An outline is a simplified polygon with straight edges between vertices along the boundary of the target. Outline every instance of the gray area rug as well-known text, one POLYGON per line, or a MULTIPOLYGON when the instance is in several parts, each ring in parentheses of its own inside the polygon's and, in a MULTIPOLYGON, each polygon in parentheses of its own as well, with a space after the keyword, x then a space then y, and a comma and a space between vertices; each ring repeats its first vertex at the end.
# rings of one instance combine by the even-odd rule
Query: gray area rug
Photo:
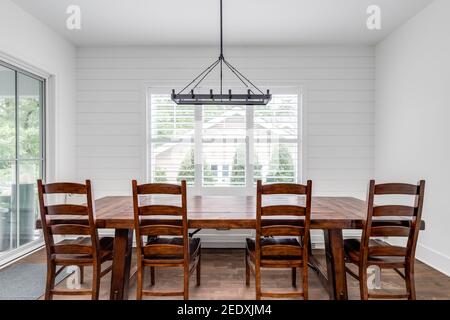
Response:
MULTIPOLYGON (((47 269, 45 264, 18 264, 0 271, 0 300, 35 300, 42 296, 45 291, 46 275, 47 269)), ((56 284, 60 283, 63 280, 69 275, 65 269, 56 277, 56 284)))

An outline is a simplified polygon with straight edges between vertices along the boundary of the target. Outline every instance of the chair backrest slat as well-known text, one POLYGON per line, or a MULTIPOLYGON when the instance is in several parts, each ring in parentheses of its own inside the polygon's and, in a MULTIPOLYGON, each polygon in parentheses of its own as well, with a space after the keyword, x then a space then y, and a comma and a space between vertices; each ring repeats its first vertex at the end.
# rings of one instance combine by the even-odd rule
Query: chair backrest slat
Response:
POLYGON ((182 187, 178 185, 168 184, 158 183, 154 183, 152 184, 146 184, 137 186, 137 193, 142 195, 147 194, 164 194, 181 195, 182 193, 182 187))
POLYGON ((362 259, 365 264, 370 256, 404 256, 407 261, 414 261, 417 242, 420 227, 424 197, 425 181, 421 181, 416 185, 401 183, 395 183, 375 184, 375 180, 371 180, 369 186, 367 205, 367 217, 363 231, 361 250, 362 259), (398 205, 394 204, 386 205, 375 205, 376 196, 414 196, 414 206, 398 205), (406 247, 395 246, 377 247, 369 246, 372 237, 400 237, 407 238, 407 243, 406 247))
POLYGON ((269 237, 270 236, 304 236, 305 231, 304 227, 289 225, 290 226, 280 225, 272 225, 268 226, 262 226, 261 229, 261 236, 269 237))
POLYGON ((410 229, 409 227, 397 226, 375 226, 377 227, 372 226, 370 236, 373 237, 408 237, 410 233, 410 229))
POLYGON ((162 235, 173 236, 183 236, 183 227, 179 226, 169 225, 149 225, 145 226, 141 226, 140 229, 140 234, 143 236, 158 236, 162 235))
MULTIPOLYGON (((186 181, 182 181, 180 185, 154 183, 138 185, 136 180, 132 180, 133 197, 134 219, 136 233, 138 258, 139 260, 146 256, 160 256, 177 256, 188 261, 189 253, 189 245, 187 216, 186 181), (148 196, 152 197, 152 195, 170 195, 174 196, 179 195, 181 199, 181 206, 170 205, 141 203, 140 196, 148 196), (179 244, 157 244, 153 243, 143 244, 143 236, 159 237, 160 236, 180 236, 184 240, 179 244), (159 219, 151 216, 165 216, 161 222, 156 222, 148 223, 149 219, 159 219)), ((152 198, 152 201, 156 199, 152 198)))
MULTIPOLYGON (((308 248, 309 242, 309 233, 311 209, 312 189, 312 182, 308 180, 307 185, 293 184, 281 184, 262 185, 262 181, 257 181, 257 215, 256 238, 256 256, 263 258, 273 256, 301 256, 306 262, 308 250, 303 248, 308 248), (301 238, 302 248, 294 245, 286 244, 273 244, 269 245, 263 243, 262 237, 275 237, 277 236, 281 237, 294 236, 301 238), (306 200, 298 201, 299 205, 284 204, 278 205, 271 205, 269 200, 269 205, 263 206, 263 196, 286 195, 286 203, 291 203, 292 198, 300 196, 305 196, 306 200), (283 216, 280 221, 270 218, 270 216, 283 216)), ((280 198, 278 198, 276 203, 280 202, 280 198)))
POLYGON ((50 225, 49 227, 51 230, 52 235, 85 235, 87 236, 91 234, 91 229, 89 226, 85 226, 77 224, 66 224, 62 225, 50 225))
POLYGON ((289 184, 285 183, 287 184, 276 184, 262 185, 261 193, 265 195, 284 194, 290 194, 305 195, 307 192, 307 186, 298 184, 289 184))
POLYGON ((282 216, 305 216, 306 212, 306 208, 304 207, 289 205, 273 205, 271 206, 265 206, 261 208, 261 215, 264 216, 277 216, 275 215, 282 216))
POLYGON ((57 245, 52 246, 52 253, 55 254, 67 254, 71 255, 76 254, 83 254, 92 255, 93 253, 93 246, 75 244, 65 245, 61 245, 55 244, 57 245))
POLYGON ((261 255, 263 258, 273 256, 302 256, 304 251, 303 249, 297 246, 289 245, 270 245, 268 246, 262 246, 261 249, 261 255))
POLYGON ((146 205, 148 206, 143 206, 139 207, 139 214, 142 215, 173 215, 171 216, 177 215, 182 216, 183 212, 183 211, 182 207, 173 206, 169 205, 146 205))
POLYGON ((87 206, 78 205, 60 204, 58 205, 50 205, 46 207, 47 209, 47 214, 50 215, 88 215, 88 210, 87 206))
POLYGON ((86 185, 74 183, 52 183, 50 184, 46 184, 44 187, 44 193, 47 194, 87 194, 87 189, 86 185))
POLYGON ((415 185, 399 183, 389 183, 385 184, 381 184, 375 185, 374 194, 377 195, 418 195, 420 191, 420 185, 415 185))
POLYGON ((372 256, 405 256, 407 252, 407 249, 403 247, 397 246, 377 246, 373 247, 369 247, 369 255, 372 256))
POLYGON ((97 229, 95 224, 93 198, 90 180, 86 180, 85 184, 63 182, 59 183, 43 184, 42 180, 37 180, 40 209, 40 215, 42 224, 48 259, 53 259, 53 254, 76 255, 85 254, 90 256, 91 259, 97 259, 99 254, 99 241, 97 229), (86 203, 83 205, 79 205, 62 203, 47 205, 45 196, 54 194, 67 195, 71 194, 82 195, 86 196, 86 203), (55 236, 63 236, 70 235, 89 236, 91 242, 87 245, 75 244, 55 244, 55 236), (58 215, 78 216, 77 220, 72 218, 70 223, 65 223, 63 219, 59 219, 58 215))
POLYGON ((183 246, 181 245, 165 244, 154 245, 150 244, 143 247, 143 251, 144 255, 166 256, 183 256, 183 246))
POLYGON ((396 205, 385 205, 383 206, 375 206, 373 209, 373 215, 374 217, 379 216, 398 216, 411 217, 415 215, 417 210, 417 208, 408 206, 396 205))

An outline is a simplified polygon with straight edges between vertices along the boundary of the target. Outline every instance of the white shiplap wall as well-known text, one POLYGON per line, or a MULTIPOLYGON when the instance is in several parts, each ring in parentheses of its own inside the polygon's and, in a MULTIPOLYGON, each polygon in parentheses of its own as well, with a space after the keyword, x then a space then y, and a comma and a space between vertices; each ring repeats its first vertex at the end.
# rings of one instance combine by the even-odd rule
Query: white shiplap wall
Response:
MULTIPOLYGON (((374 166, 374 51, 372 47, 288 47, 262 48, 226 48, 226 57, 247 76, 263 87, 297 86, 303 91, 305 124, 304 139, 306 154, 303 158, 305 169, 302 177, 314 180, 314 192, 319 195, 349 195, 364 197, 368 178, 373 178, 374 166)), ((159 86, 178 87, 188 82, 217 56, 217 48, 82 48, 78 50, 77 63, 77 167, 79 179, 93 179, 96 196, 130 194, 130 180, 134 178, 145 181, 145 85, 159 86)))

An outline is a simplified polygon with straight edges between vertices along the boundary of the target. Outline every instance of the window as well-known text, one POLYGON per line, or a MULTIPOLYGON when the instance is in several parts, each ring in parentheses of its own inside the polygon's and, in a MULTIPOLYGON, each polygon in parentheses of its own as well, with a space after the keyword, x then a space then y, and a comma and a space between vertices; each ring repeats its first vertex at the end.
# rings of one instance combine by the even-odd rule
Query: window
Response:
POLYGON ((174 182, 184 180, 190 185, 194 185, 195 175, 194 152, 195 120, 195 110, 193 106, 176 106, 170 99, 170 95, 151 95, 150 124, 150 144, 151 182, 174 182))
POLYGON ((202 106, 202 143, 201 150, 203 162, 203 186, 245 186, 245 160, 246 138, 246 113, 245 106, 202 106), (218 179, 217 168, 218 166, 229 165, 231 168, 231 179, 218 179), (215 164, 210 167, 211 162, 215 164))
POLYGON ((222 168, 222 177, 228 177, 229 175, 229 165, 223 165, 222 168))
POLYGON ((254 142, 253 175, 255 181, 260 179, 267 183, 281 182, 286 183, 294 183, 297 181, 298 145, 298 105, 297 96, 287 95, 275 95, 271 103, 266 106, 255 106, 254 111, 254 142))
POLYGON ((285 182, 297 182, 299 175, 299 115, 297 94, 275 94, 268 106, 178 106, 170 100, 170 94, 155 94, 152 90, 149 93, 148 120, 149 143, 148 148, 148 173, 150 182, 163 182, 174 183, 186 179, 189 186, 204 190, 211 188, 225 187, 237 189, 242 188, 253 189, 259 179, 266 183, 285 182))
POLYGON ((36 180, 43 177, 44 166, 43 137, 43 117, 45 80, 4 63, 0 62, 0 259, 4 258, 8 253, 39 238, 39 233, 35 229, 35 222, 38 214, 36 180))

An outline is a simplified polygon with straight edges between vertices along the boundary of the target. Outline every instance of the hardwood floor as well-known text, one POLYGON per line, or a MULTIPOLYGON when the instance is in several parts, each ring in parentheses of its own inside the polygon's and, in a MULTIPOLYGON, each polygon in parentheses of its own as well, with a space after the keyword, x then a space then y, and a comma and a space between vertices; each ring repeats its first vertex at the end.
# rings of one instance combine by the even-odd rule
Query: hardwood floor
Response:
MULTIPOLYGON (((202 282, 200 287, 195 287, 195 276, 190 279, 190 299, 254 299, 255 295, 254 282, 253 277, 249 288, 245 286, 245 277, 244 250, 236 249, 203 249, 202 258, 202 282)), ((416 265, 416 282, 417 298, 429 300, 440 299, 450 299, 450 278, 417 260, 416 265)), ((166 290, 181 289, 183 281, 181 269, 156 269, 156 290, 166 290)), ((264 288, 276 290, 281 288, 285 290, 291 288, 291 279, 290 270, 263 270, 263 282, 264 288)), ((404 281, 393 271, 387 270, 382 273, 382 289, 380 293, 385 290, 392 293, 404 292, 404 281)), ((310 300, 328 300, 328 295, 315 273, 311 269, 309 282, 310 300)), ((15 263, 45 263, 45 250, 40 250, 15 263)), ((349 292, 349 299, 359 299, 359 289, 358 282, 347 276, 349 292)), ((101 286, 100 299, 109 299, 110 274, 102 278, 101 286)), ((134 300, 136 293, 136 281, 134 277, 130 282, 130 291, 129 298, 134 300)), ((89 287, 92 273, 88 268, 85 273, 85 285, 89 287)), ((61 296, 54 299, 86 299, 89 297, 65 297, 61 296)), ((150 273, 148 269, 145 280, 146 286, 150 285, 150 273)), ((298 286, 301 286, 301 273, 298 271, 298 286)), ((64 280, 59 286, 65 286, 64 280)), ((320 258, 320 252, 315 254, 320 258)))

